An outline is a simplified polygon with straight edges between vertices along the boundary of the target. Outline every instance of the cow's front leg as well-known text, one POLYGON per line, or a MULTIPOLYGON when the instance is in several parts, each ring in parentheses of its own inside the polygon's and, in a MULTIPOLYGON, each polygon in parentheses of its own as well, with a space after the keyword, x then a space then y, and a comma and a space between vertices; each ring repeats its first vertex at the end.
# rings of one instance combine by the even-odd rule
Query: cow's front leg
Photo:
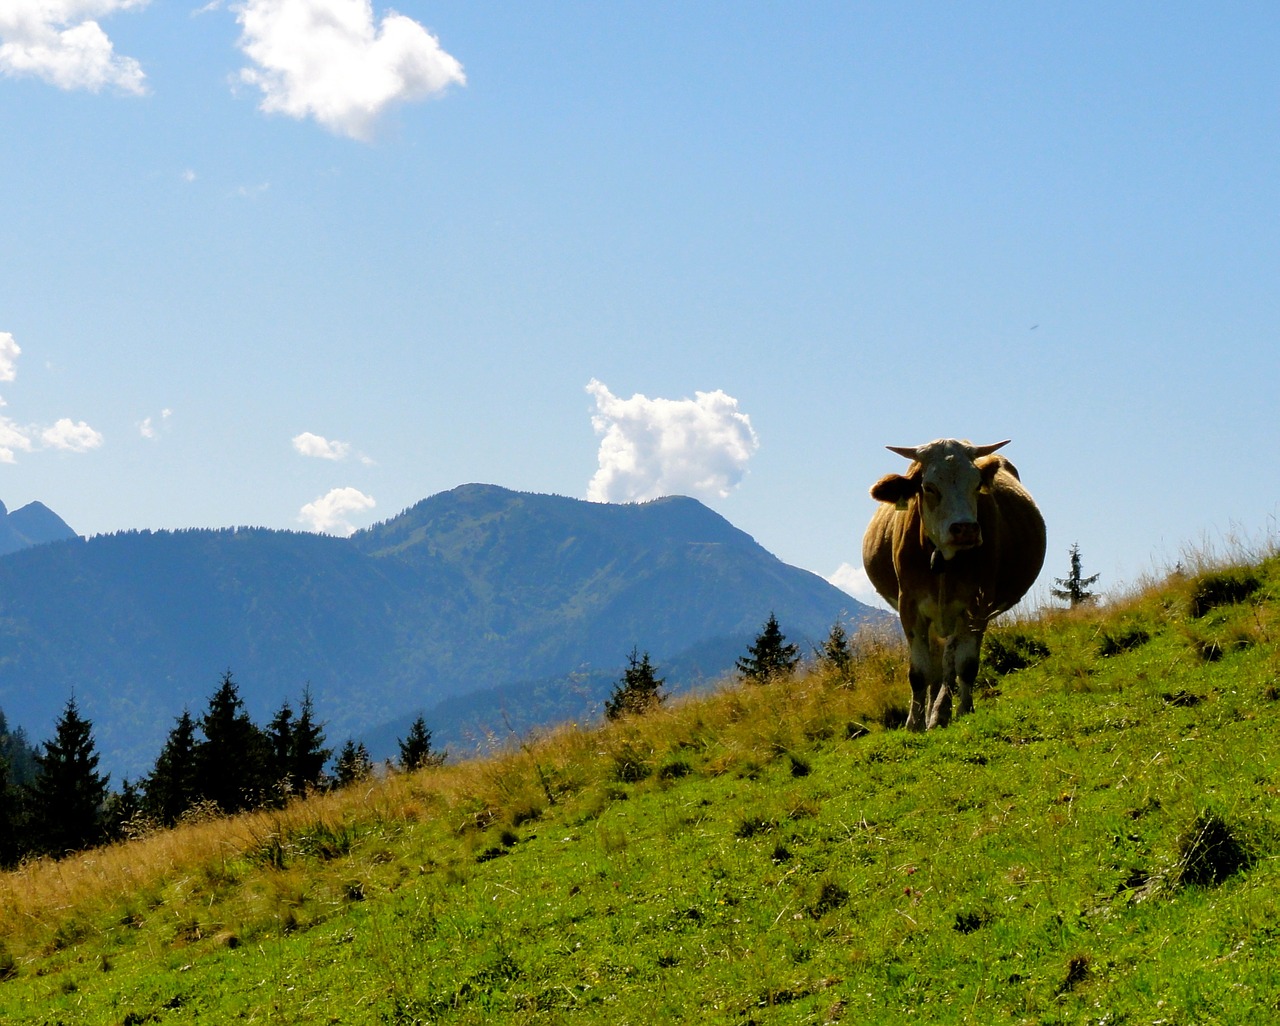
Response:
POLYGON ((922 731, 926 728, 930 705, 930 685, 936 678, 933 655, 930 646, 928 622, 918 618, 907 631, 910 658, 909 679, 912 692, 911 704, 906 726, 909 730, 922 731))
POLYGON ((963 715, 973 712, 972 689, 978 673, 983 632, 981 629, 976 631, 962 631, 955 640, 955 677, 958 693, 958 702, 957 715, 963 715))
POLYGON ((932 703, 929 708, 928 723, 929 729, 949 725, 952 709, 952 685, 955 678, 955 639, 951 637, 945 639, 942 655, 942 663, 941 682, 938 686, 935 694, 931 697, 932 703))

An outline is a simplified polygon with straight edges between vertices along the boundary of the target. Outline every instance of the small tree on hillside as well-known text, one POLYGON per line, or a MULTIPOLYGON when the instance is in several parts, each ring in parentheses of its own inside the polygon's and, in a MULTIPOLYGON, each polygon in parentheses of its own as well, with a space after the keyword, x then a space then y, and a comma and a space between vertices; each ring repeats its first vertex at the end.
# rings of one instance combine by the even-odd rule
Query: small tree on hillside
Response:
POLYGON ((837 619, 833 624, 827 638, 824 642, 818 656, 821 663, 834 670, 843 677, 848 675, 852 662, 853 657, 847 634, 841 622, 837 619))
POLYGON ((660 691, 666 680, 657 677, 647 652, 641 658, 638 654, 638 649, 634 648, 628 657, 628 666, 611 696, 605 703, 606 718, 615 720, 627 715, 641 714, 650 711, 665 701, 666 695, 660 691))
POLYGON ((356 743, 353 739, 348 739, 340 752, 335 765, 335 784, 341 788, 366 779, 373 774, 373 765, 367 749, 363 742, 356 743))
POLYGON ((69 700, 56 726, 54 738, 44 744, 42 753, 37 755, 38 775, 30 786, 30 807, 34 832, 40 849, 56 856, 95 845, 104 839, 103 807, 107 797, 108 776, 96 773, 99 760, 92 734, 92 724, 80 716, 74 697, 69 700))
POLYGON ((196 748, 197 787, 201 797, 211 800, 225 813, 234 813, 260 804, 274 782, 269 779, 269 744, 263 733, 251 720, 246 712, 230 670, 224 674, 199 724, 205 739, 196 748))
POLYGON ((1050 590, 1055 598, 1069 601, 1070 607, 1074 608, 1082 603, 1090 601, 1096 596, 1088 589, 1099 580, 1100 574, 1084 577, 1082 573, 1082 566, 1078 543, 1070 548, 1070 571, 1067 578, 1054 580, 1061 587, 1050 590))
POLYGON ((424 717, 420 716, 415 719, 406 738, 398 741, 400 754, 399 765, 402 770, 409 772, 423 768, 441 765, 447 756, 447 752, 435 753, 431 744, 431 731, 427 729, 424 717))
POLYGON ((188 710, 184 710, 169 734, 151 773, 142 781, 143 807, 147 814, 167 826, 173 825, 200 797, 197 778, 195 723, 188 710))
POLYGON ((791 675, 800 660, 798 645, 786 643, 785 635, 781 631, 775 615, 772 613, 745 657, 737 659, 737 669, 741 679, 749 683, 765 684, 791 675))

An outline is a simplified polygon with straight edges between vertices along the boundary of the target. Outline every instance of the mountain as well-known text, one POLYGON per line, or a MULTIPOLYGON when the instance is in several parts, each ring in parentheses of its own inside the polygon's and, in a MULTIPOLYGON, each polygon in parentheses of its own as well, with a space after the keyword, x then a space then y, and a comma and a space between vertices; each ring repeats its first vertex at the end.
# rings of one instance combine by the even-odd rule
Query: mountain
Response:
POLYGON ((183 706, 199 717, 224 670, 231 669, 254 721, 264 724, 285 699, 296 705, 307 686, 333 745, 350 736, 365 738, 376 758, 390 755, 412 716, 424 712, 437 742, 458 750, 485 733, 596 714, 633 645, 649 652, 674 691, 695 687, 730 670, 772 611, 791 640, 817 645, 838 617, 855 621, 879 615, 809 572, 784 564, 729 522, 693 499, 676 496, 642 504, 611 505, 469 484, 421 501, 395 518, 345 539, 264 529, 135 531, 22 549, 0 559, 0 705, 10 721, 43 740, 72 691, 82 712, 92 721, 105 768, 132 776, 148 770, 183 706))
POLYGON ((32 502, 11 513, 7 511, 4 503, 0 501, 0 556, 36 545, 75 538, 76 534, 60 517, 40 502, 32 502))

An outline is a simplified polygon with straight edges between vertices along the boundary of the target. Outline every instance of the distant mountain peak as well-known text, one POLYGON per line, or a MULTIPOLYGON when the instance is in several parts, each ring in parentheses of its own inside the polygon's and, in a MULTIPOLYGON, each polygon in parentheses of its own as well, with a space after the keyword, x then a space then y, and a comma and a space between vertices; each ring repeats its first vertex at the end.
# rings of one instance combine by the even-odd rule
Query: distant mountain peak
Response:
POLYGON ((0 501, 0 556, 37 545, 76 538, 76 533, 59 516, 39 501, 33 501, 10 513, 4 503, 0 501))

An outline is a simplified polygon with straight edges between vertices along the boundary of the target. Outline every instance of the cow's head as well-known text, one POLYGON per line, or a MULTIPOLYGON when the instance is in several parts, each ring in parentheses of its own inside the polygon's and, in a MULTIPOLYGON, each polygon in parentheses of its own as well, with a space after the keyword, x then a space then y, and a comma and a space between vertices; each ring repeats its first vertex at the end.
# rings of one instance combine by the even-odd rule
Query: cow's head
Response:
POLYGON ((957 552, 978 547, 983 543, 978 517, 978 494, 991 484, 1002 463, 1000 459, 984 460, 1010 440, 982 446, 954 439, 940 439, 916 448, 887 446, 892 451, 914 462, 906 475, 886 475, 871 488, 872 498, 902 506, 918 496, 923 532, 945 560, 950 560, 957 552))

